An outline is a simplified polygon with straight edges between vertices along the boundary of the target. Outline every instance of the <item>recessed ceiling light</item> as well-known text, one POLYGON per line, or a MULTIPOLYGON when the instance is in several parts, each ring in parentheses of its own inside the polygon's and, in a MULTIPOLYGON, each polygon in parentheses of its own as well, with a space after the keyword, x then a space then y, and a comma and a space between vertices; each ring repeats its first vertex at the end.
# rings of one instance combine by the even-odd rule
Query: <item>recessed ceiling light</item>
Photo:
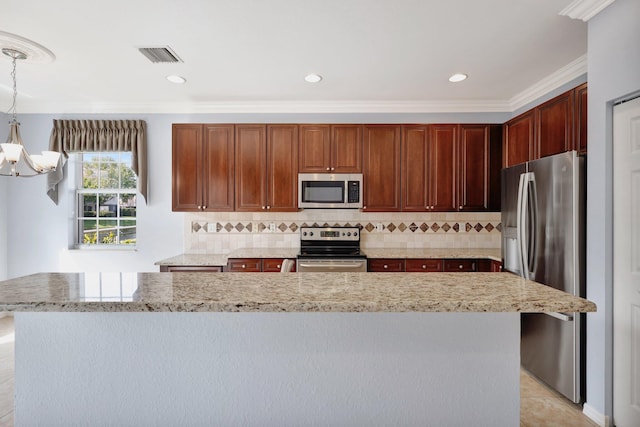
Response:
POLYGON ((313 73, 306 76, 305 77, 305 81, 309 82, 310 83, 317 83, 321 81, 323 77, 317 74, 313 73))
POLYGON ((449 78, 450 83, 451 82, 459 82, 463 81, 468 78, 467 74, 459 73, 457 73, 453 75, 449 78))
POLYGON ((183 77, 176 75, 170 75, 166 77, 168 81, 173 82, 171 83, 181 84, 186 82, 186 79, 183 77))

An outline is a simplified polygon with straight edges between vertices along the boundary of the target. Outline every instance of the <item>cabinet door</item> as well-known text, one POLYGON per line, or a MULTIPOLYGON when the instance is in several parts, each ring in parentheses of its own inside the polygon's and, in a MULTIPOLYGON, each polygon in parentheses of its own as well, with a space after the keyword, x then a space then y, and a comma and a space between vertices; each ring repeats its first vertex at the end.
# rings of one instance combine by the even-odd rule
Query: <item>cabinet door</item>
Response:
POLYGON ((405 272, 405 259, 369 259, 367 271, 372 272, 405 272))
POLYGON ((488 209, 489 193, 489 157, 490 153, 489 140, 489 126, 462 125, 460 129, 461 134, 460 138, 458 171, 459 177, 458 210, 463 211, 482 211, 488 209))
MULTIPOLYGON (((280 272, 283 260, 284 259, 274 259, 268 258, 270 259, 263 259, 262 262, 262 271, 265 272, 280 272)), ((292 271, 296 272, 296 262, 294 259, 294 267, 292 271)))
POLYGON ((185 266, 181 265, 179 266, 161 266, 160 269, 161 272, 201 272, 205 273, 218 272, 222 272, 222 266, 185 266))
POLYGON ((417 125, 413 126, 403 126, 402 131, 402 211, 424 211, 429 210, 427 178, 428 142, 428 127, 425 125, 417 125))
POLYGON ((401 210, 400 172, 401 134, 399 125, 367 125, 364 129, 363 158, 364 200, 363 211, 397 211, 401 210))
POLYGON ((406 272, 439 272, 443 271, 443 259, 406 259, 406 272))
POLYGON ((204 129, 205 135, 204 144, 203 179, 203 190, 204 198, 202 207, 206 211, 234 211, 234 196, 235 192, 234 183, 235 158, 234 153, 234 125, 205 125, 204 129))
POLYGON ((330 147, 331 149, 330 139, 331 129, 330 125, 300 125, 299 160, 299 171, 303 173, 326 173, 330 171, 331 158, 330 147))
POLYGON ((266 209, 270 211, 297 211, 297 185, 298 163, 298 125, 268 125, 267 130, 267 202, 266 209))
POLYGON ((236 211, 261 211, 266 210, 266 140, 265 135, 266 129, 265 125, 236 125, 235 161, 236 172, 235 187, 236 211))
POLYGON ((330 165, 332 173, 362 173, 362 133, 363 129, 362 125, 333 125, 331 128, 331 160, 330 165))
POLYGON ((539 106, 535 109, 536 113, 537 126, 536 133, 536 158, 540 158, 568 151, 573 148, 573 92, 569 91, 539 106))
POLYGON ((457 153, 458 125, 431 125, 429 128, 429 150, 428 173, 429 201, 430 211, 457 211, 457 206, 456 202, 457 184, 456 178, 457 174, 457 153))
POLYGON ((587 83, 585 83, 575 88, 575 111, 574 122, 575 126, 574 149, 578 151, 581 154, 586 154, 587 150, 587 83))
POLYGON ((534 147, 534 128, 535 115, 533 110, 531 110, 507 122, 504 127, 503 163, 503 167, 508 167, 534 159, 533 147, 534 147))
POLYGON ((203 204, 202 178, 202 160, 203 126, 199 124, 173 124, 172 129, 172 211, 200 211, 203 204))

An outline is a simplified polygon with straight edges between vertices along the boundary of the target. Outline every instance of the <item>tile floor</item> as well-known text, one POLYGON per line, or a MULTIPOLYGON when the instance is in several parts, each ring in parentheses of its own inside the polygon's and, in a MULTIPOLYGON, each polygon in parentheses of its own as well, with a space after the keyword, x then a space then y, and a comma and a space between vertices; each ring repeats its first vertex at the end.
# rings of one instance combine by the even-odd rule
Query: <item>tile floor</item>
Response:
MULTIPOLYGON (((521 427, 592 427, 597 426, 583 415, 579 406, 573 404, 547 388, 523 371, 521 375, 521 427)), ((2 317, 0 321, 0 427, 13 427, 13 396, 14 382, 13 378, 14 362, 13 317, 2 317)))

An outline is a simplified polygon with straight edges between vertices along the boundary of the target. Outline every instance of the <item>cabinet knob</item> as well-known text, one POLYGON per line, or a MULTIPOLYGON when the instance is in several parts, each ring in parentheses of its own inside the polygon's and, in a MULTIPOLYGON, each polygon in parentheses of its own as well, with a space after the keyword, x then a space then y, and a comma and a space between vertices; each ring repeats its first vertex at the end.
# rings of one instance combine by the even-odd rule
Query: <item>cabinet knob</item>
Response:
POLYGON ((422 265, 422 269, 426 269, 426 265, 422 265))
POLYGON ((266 209, 266 206, 264 206, 260 207, 264 210, 266 209))
POLYGON ((334 170, 336 169, 333 167, 331 167, 332 172, 334 170))
POLYGON ((246 265, 244 264, 242 264, 241 268, 245 269, 246 267, 246 265))
POLYGON ((271 206, 267 206, 266 208, 267 210, 271 209, 271 206))
POLYGON ((329 171, 332 169, 328 167, 327 166, 326 170, 329 171))
POLYGON ((459 269, 463 269, 463 265, 461 263, 459 266, 459 269))
POLYGON ((463 206, 459 206, 459 210, 462 210, 463 208, 463 206))
POLYGON ((389 266, 385 264, 383 267, 385 269, 389 268, 387 267, 389 266))
POLYGON ((202 210, 202 206, 198 205, 197 208, 200 210, 202 210))
POLYGON ((278 264, 277 263, 276 268, 280 269, 282 267, 280 266, 282 265, 278 264))
POLYGON ((201 208, 204 210, 206 210, 207 206, 205 205, 201 208))

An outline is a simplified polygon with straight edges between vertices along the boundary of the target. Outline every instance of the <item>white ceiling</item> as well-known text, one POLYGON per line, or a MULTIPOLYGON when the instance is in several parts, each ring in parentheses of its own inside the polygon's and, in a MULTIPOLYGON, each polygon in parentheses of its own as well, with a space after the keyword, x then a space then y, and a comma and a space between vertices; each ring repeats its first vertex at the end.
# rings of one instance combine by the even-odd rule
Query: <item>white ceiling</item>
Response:
MULTIPOLYGON (((283 111, 346 112, 514 111, 540 88, 551 89, 586 73, 587 30, 585 22, 558 15, 572 0, 288 0, 111 0, 100 2, 81 0, 3 0, 0 30, 38 42, 56 54, 55 62, 45 64, 18 62, 18 112, 148 112, 283 111), (170 46, 184 62, 177 64, 152 64, 136 48, 170 46), (448 77, 457 71, 469 74, 468 80, 457 84, 448 83, 448 77), (304 75, 313 72, 323 75, 323 80, 315 85, 304 82, 304 75), (179 74, 188 80, 181 86, 166 81, 166 75, 179 74)), ((0 54, 0 109, 6 111, 11 103, 10 59, 0 54)))

